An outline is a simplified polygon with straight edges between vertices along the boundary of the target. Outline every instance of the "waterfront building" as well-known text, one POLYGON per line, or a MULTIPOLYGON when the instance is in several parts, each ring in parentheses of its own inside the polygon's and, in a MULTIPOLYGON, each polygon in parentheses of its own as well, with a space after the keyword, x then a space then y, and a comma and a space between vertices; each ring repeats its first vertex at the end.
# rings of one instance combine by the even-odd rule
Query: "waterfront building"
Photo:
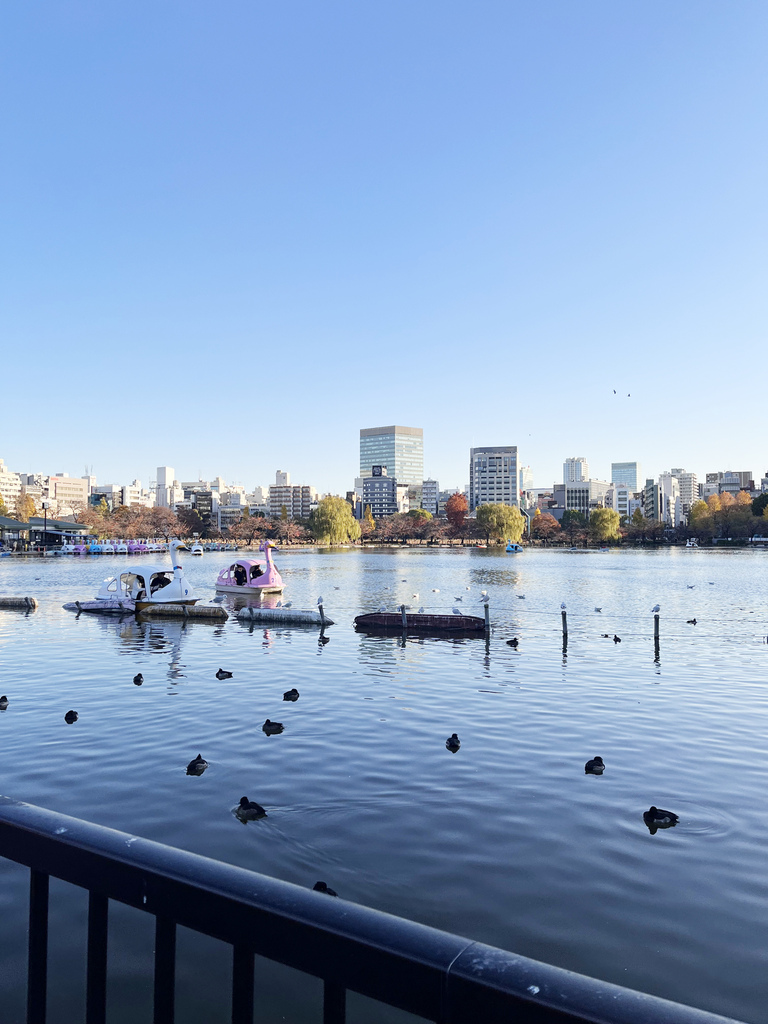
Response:
POLYGON ((572 457, 566 459, 563 466, 563 484, 578 483, 589 480, 589 467, 586 459, 582 457, 572 457))
POLYGON ((624 485, 633 493, 638 490, 638 482, 641 478, 641 472, 639 463, 635 462, 619 462, 611 464, 611 483, 620 485, 624 485))
POLYGON ((734 496, 741 490, 751 493, 755 490, 755 484, 751 472, 742 472, 726 471, 722 476, 719 486, 719 493, 729 493, 734 496))
POLYGON ((721 493, 724 491, 734 494, 741 490, 752 492, 755 488, 753 476, 751 471, 719 471, 712 473, 707 473, 705 479, 707 485, 717 485, 717 491, 711 493, 721 493))
POLYGON ((73 478, 64 473, 60 473, 49 478, 49 499, 55 503, 54 508, 58 515, 70 513, 76 508, 88 504, 90 495, 90 483, 88 478, 73 478))
POLYGON ((517 446, 491 446, 470 448, 469 512, 474 511, 480 504, 496 503, 519 507, 519 485, 518 450, 517 446))
POLYGON ((11 471, 6 468, 4 461, 0 458, 0 498, 12 514, 15 509, 16 498, 20 495, 22 487, 22 483, 20 475, 11 471))
POLYGON ((604 507, 607 494, 611 488, 611 484, 606 481, 588 480, 553 485, 553 492, 556 506, 565 510, 578 511, 587 518, 593 509, 604 507))
POLYGON ((421 502, 421 507, 432 514, 434 516, 438 516, 439 506, 439 482, 430 478, 423 481, 422 485, 421 502))
POLYGON ((630 518, 632 513, 630 510, 630 505, 634 496, 634 491, 625 485, 613 483, 606 495, 605 502, 605 508, 610 508, 618 512, 621 517, 630 518))
POLYGON ((277 470, 276 475, 276 483, 269 487, 267 509, 270 516, 280 517, 284 508, 290 518, 307 518, 310 514, 317 493, 314 487, 307 485, 292 485, 290 481, 290 473, 277 470))
POLYGON ((409 510, 408 492, 408 484, 398 482, 395 478, 388 475, 387 466, 372 466, 370 473, 362 478, 362 493, 361 502, 363 515, 366 507, 370 507, 374 519, 384 517, 409 510))
POLYGON ((668 472, 661 473, 657 482, 650 478, 646 479, 643 495, 643 513, 646 518, 664 522, 666 526, 677 527, 682 523, 682 504, 677 478, 668 472))
POLYGON ((360 429, 360 478, 370 475, 371 467, 375 465, 387 467, 388 476, 395 479, 402 484, 421 484, 423 479, 423 428, 392 425, 381 427, 360 429))
POLYGON ((673 476, 677 478, 682 506, 682 514, 686 519, 694 502, 699 499, 699 487, 696 473, 691 472, 687 472, 682 468, 672 468, 670 472, 673 476))

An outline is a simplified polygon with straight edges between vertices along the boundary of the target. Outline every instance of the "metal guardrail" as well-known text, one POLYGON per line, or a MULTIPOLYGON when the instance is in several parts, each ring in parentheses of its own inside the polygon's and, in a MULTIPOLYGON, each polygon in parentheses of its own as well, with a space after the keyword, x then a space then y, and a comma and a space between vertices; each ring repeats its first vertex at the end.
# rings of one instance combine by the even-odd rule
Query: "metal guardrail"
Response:
POLYGON ((0 856, 30 867, 27 1024, 45 1024, 47 995, 48 901, 50 875, 89 891, 86 985, 86 1024, 103 1024, 106 1019, 108 925, 110 899, 155 915, 154 1024, 174 1023, 176 928, 179 924, 232 945, 232 1024, 252 1024, 254 1017, 254 955, 261 955, 324 980, 323 1024, 345 1024, 347 989, 442 1024, 658 1024, 726 1024, 726 1018, 599 981, 444 932, 223 863, 0 796, 0 856))

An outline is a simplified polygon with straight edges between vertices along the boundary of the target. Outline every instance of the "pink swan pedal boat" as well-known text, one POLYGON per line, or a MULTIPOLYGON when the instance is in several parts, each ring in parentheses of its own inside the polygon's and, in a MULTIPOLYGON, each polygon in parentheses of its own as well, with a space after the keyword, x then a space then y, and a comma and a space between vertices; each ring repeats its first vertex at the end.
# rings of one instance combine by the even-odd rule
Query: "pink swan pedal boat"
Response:
POLYGON ((244 558, 236 560, 219 573, 216 583, 217 592, 245 595, 250 594, 254 595, 274 593, 281 593, 284 589, 284 583, 271 557, 271 544, 267 542, 260 545, 259 550, 265 553, 265 560, 244 558))

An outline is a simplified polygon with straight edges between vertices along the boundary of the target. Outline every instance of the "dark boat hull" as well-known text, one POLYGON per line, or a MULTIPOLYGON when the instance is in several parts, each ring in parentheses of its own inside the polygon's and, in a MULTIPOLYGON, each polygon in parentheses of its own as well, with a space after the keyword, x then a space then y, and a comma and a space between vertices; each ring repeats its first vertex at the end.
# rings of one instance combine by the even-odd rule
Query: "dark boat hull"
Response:
POLYGON ((405 623, 401 612, 377 612, 357 616, 354 621, 357 629, 372 632, 399 632, 403 631, 425 633, 482 633, 485 629, 485 619, 476 616, 417 613, 405 613, 405 623))

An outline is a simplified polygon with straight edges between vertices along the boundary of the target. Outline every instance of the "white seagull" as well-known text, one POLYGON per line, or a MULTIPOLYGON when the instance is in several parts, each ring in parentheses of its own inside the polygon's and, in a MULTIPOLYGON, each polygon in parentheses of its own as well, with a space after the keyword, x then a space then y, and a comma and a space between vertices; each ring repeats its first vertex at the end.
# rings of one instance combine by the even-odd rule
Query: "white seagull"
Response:
POLYGON ((566 605, 565 602, 561 602, 561 610, 565 610, 566 609, 566 605))
POLYGON ((660 612, 660 606, 661 605, 657 604, 653 607, 652 612, 656 613, 660 612))
POLYGON ((439 588, 433 588, 432 591, 434 593, 438 593, 440 592, 439 588))
POLYGON ((452 610, 453 614, 457 615, 461 615, 462 614, 459 608, 454 607, 452 610))

